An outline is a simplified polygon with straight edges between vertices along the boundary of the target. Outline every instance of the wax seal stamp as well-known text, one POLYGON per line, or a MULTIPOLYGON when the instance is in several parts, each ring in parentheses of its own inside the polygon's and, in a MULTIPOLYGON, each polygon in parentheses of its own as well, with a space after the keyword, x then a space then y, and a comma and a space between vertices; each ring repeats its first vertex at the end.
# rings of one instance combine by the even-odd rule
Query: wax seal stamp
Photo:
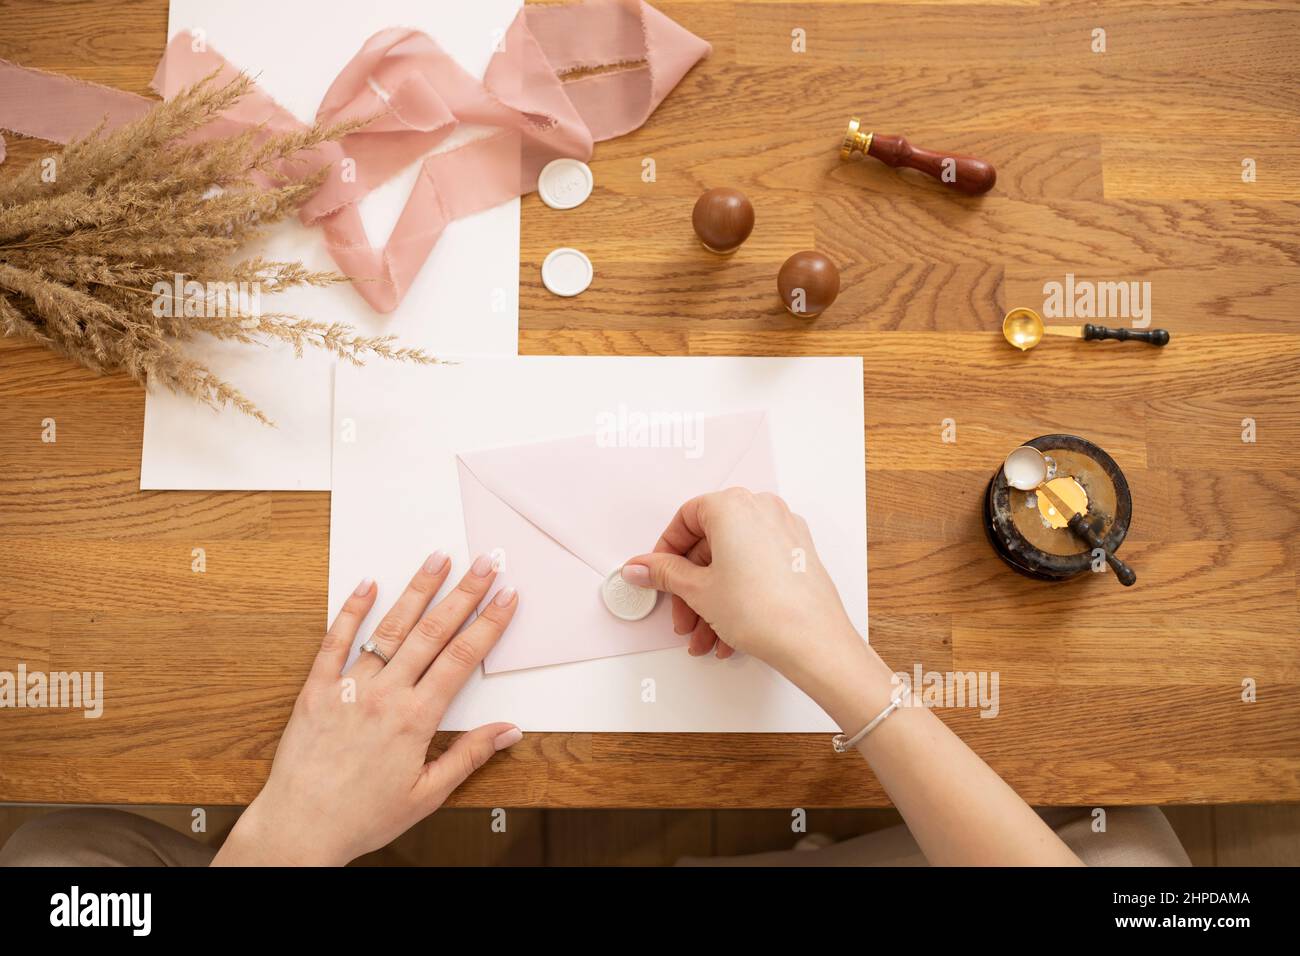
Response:
POLYGON ((652 588, 646 588, 631 584, 621 577, 621 568, 615 568, 605 579, 601 588, 601 596, 607 608, 614 616, 626 621, 635 621, 643 619, 654 610, 658 597, 658 591, 652 588))
POLYGON ((992 188, 996 181, 996 169, 984 160, 914 146, 903 136, 862 131, 860 118, 855 117, 850 119, 839 149, 841 160, 848 160, 858 153, 872 157, 891 167, 906 167, 919 171, 956 190, 971 195, 983 194, 992 188))

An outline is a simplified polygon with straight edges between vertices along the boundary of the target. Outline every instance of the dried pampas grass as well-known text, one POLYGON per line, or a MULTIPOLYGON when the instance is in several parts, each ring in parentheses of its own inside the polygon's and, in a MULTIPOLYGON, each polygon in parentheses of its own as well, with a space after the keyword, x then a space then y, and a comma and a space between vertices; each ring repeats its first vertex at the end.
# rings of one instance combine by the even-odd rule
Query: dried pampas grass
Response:
POLYGON ((108 135, 99 130, 65 147, 51 178, 42 159, 0 184, 0 332, 37 342, 99 373, 125 373, 143 385, 160 385, 218 408, 230 405, 268 425, 272 423, 249 399, 187 354, 181 344, 200 332, 245 343, 287 342, 301 355, 304 347, 321 348, 357 365, 367 356, 422 363, 437 361, 422 350, 398 346, 393 336, 363 337, 348 325, 318 322, 273 312, 249 316, 246 303, 212 301, 210 290, 257 289, 259 294, 348 281, 342 275, 309 270, 300 263, 237 257, 237 250, 264 226, 291 216, 318 187, 327 169, 301 180, 285 175, 297 154, 347 132, 351 127, 321 128, 267 137, 253 131, 201 143, 185 143, 183 137, 212 120, 249 91, 251 81, 245 76, 220 86, 212 76, 108 135), (176 297, 159 308, 158 282, 177 291, 206 290, 200 307, 176 297))

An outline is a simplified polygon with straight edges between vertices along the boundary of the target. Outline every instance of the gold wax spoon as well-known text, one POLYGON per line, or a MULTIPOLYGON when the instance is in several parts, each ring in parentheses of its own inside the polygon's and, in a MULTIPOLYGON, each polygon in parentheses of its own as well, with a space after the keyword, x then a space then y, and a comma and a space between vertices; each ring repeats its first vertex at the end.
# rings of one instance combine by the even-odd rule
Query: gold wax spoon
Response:
POLYGON ((1071 326, 1045 326, 1041 316, 1033 309, 1022 307, 1010 310, 1004 318, 1002 329, 1007 342, 1024 352, 1040 343, 1045 334, 1073 337, 1089 341, 1111 339, 1122 341, 1131 340, 1145 342, 1154 346, 1163 346, 1171 340, 1169 332, 1162 329, 1141 330, 1137 331, 1123 328, 1113 329, 1091 324, 1071 326))

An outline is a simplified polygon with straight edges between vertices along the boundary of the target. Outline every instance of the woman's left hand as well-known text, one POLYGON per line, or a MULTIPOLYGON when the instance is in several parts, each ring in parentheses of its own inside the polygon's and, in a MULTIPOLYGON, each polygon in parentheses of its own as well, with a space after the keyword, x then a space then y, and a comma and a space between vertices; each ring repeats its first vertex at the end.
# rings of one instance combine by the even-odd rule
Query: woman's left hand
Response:
POLYGON ((510 723, 492 723, 467 732, 434 761, 427 761, 428 747, 448 706, 502 634, 518 605, 513 589, 500 590, 463 632, 460 627, 488 593, 496 574, 490 558, 482 555, 455 588, 426 614, 426 609, 448 577, 451 561, 439 552, 427 560, 372 635, 390 663, 366 651, 344 673, 343 666, 363 619, 376 601, 376 584, 368 579, 357 587, 328 631, 280 741, 267 782, 214 859, 214 865, 339 865, 384 846, 442 805, 450 793, 497 752, 519 741, 523 733, 510 723))

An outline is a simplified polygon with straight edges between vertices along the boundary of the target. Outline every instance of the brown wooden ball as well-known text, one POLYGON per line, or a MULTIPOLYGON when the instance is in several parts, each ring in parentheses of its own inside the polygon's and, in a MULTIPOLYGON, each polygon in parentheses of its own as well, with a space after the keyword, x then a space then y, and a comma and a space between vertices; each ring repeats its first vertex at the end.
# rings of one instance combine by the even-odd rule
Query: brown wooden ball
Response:
POLYGON ((792 313, 802 318, 814 318, 833 303, 839 293, 840 279, 838 269, 828 257, 818 251, 802 251, 790 256, 780 268, 777 279, 778 292, 787 309, 792 313))
POLYGON ((731 253, 748 238, 754 226, 754 211, 751 203, 744 194, 734 188, 720 187, 707 190, 701 195, 694 206, 692 221, 695 232, 706 248, 715 253, 731 253))

